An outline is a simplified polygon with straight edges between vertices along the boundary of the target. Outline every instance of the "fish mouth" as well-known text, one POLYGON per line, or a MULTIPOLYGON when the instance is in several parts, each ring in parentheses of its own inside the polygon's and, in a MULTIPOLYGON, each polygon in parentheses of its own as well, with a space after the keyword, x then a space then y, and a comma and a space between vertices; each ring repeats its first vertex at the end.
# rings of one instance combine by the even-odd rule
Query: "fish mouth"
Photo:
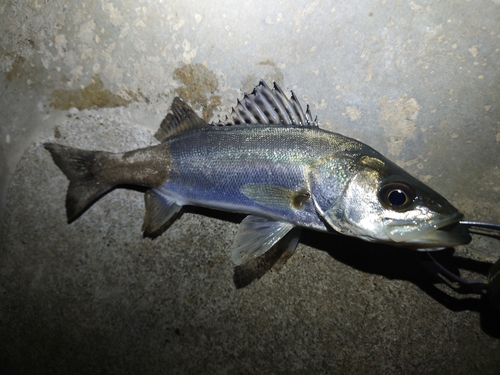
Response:
POLYGON ((469 234, 451 231, 457 225, 464 215, 458 212, 444 218, 434 219, 427 221, 423 223, 415 220, 392 220, 385 225, 387 237, 397 245, 412 247, 423 251, 435 250, 467 244, 472 240, 469 234))

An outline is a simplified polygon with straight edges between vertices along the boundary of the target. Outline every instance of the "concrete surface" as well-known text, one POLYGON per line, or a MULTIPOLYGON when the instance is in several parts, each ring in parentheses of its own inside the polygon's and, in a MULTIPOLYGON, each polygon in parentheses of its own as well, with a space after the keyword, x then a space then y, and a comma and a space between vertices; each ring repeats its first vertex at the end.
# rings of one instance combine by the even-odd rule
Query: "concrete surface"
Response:
MULTIPOLYGON (((321 125, 368 143, 443 194, 469 218, 500 222, 500 1, 448 1, 226 2, 111 0, 77 2, 31 0, 0 3, 0 156, 0 239, 0 365, 3 373, 87 373, 91 374, 154 373, 282 374, 305 373, 388 373, 495 374, 500 367, 499 313, 475 296, 458 297, 436 283, 417 262, 412 251, 373 245, 351 239, 305 232, 296 254, 279 270, 268 271, 265 260, 249 269, 234 269, 228 251, 241 217, 191 208, 157 239, 142 238, 143 197, 140 191, 116 190, 102 199, 73 224, 67 225, 63 206, 67 182, 41 144, 48 140, 83 148, 122 151, 149 145, 175 94, 183 97, 206 118, 215 121, 262 77, 294 91, 317 114, 321 125)), ((441 254, 442 260, 468 277, 482 278, 499 255, 498 241, 476 238, 471 245, 441 254)))

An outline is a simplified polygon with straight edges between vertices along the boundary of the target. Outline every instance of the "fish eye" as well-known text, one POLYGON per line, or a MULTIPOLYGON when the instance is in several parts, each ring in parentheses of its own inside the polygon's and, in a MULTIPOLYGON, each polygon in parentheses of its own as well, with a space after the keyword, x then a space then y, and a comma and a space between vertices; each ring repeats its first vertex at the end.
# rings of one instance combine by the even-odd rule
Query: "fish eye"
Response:
POLYGON ((379 198, 384 207, 393 210, 398 211, 406 209, 410 205, 411 205, 416 197, 414 190, 407 184, 403 182, 396 181, 392 181, 382 186, 379 191, 379 198))

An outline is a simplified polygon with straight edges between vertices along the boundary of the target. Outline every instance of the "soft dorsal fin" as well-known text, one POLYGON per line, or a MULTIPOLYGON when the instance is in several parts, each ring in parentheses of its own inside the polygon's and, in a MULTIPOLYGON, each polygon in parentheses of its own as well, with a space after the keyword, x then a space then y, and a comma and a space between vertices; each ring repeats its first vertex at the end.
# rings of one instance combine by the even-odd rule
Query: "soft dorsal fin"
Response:
POLYGON ((259 84, 254 89, 251 94, 245 93, 243 99, 237 101, 236 107, 232 108, 230 115, 226 117, 225 121, 220 122, 219 125, 258 124, 277 124, 318 127, 317 119, 312 119, 309 105, 304 112, 295 94, 291 91, 291 99, 287 98, 279 86, 274 82, 273 89, 270 89, 264 81, 260 80, 259 84))
POLYGON ((209 125, 196 114, 192 108, 179 97, 175 97, 171 106, 170 111, 164 119, 155 135, 156 138, 161 142, 167 138, 179 133, 190 129, 207 127, 209 125))

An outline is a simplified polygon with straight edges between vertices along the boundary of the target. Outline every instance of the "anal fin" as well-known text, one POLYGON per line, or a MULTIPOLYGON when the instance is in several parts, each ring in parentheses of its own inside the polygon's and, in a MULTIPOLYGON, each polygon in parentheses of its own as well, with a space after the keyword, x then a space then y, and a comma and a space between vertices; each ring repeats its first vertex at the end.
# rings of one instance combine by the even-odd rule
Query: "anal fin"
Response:
MULTIPOLYGON (((241 223, 232 246, 232 260, 236 265, 240 265, 265 253, 279 241, 289 232, 294 228, 293 224, 286 222, 280 222, 252 215, 248 215, 241 223)), ((294 242, 296 246, 297 241, 294 242)))
POLYGON ((145 233, 152 233, 156 231, 179 211, 182 207, 170 198, 166 196, 158 189, 150 189, 145 194, 145 201, 146 211, 142 229, 145 233))

